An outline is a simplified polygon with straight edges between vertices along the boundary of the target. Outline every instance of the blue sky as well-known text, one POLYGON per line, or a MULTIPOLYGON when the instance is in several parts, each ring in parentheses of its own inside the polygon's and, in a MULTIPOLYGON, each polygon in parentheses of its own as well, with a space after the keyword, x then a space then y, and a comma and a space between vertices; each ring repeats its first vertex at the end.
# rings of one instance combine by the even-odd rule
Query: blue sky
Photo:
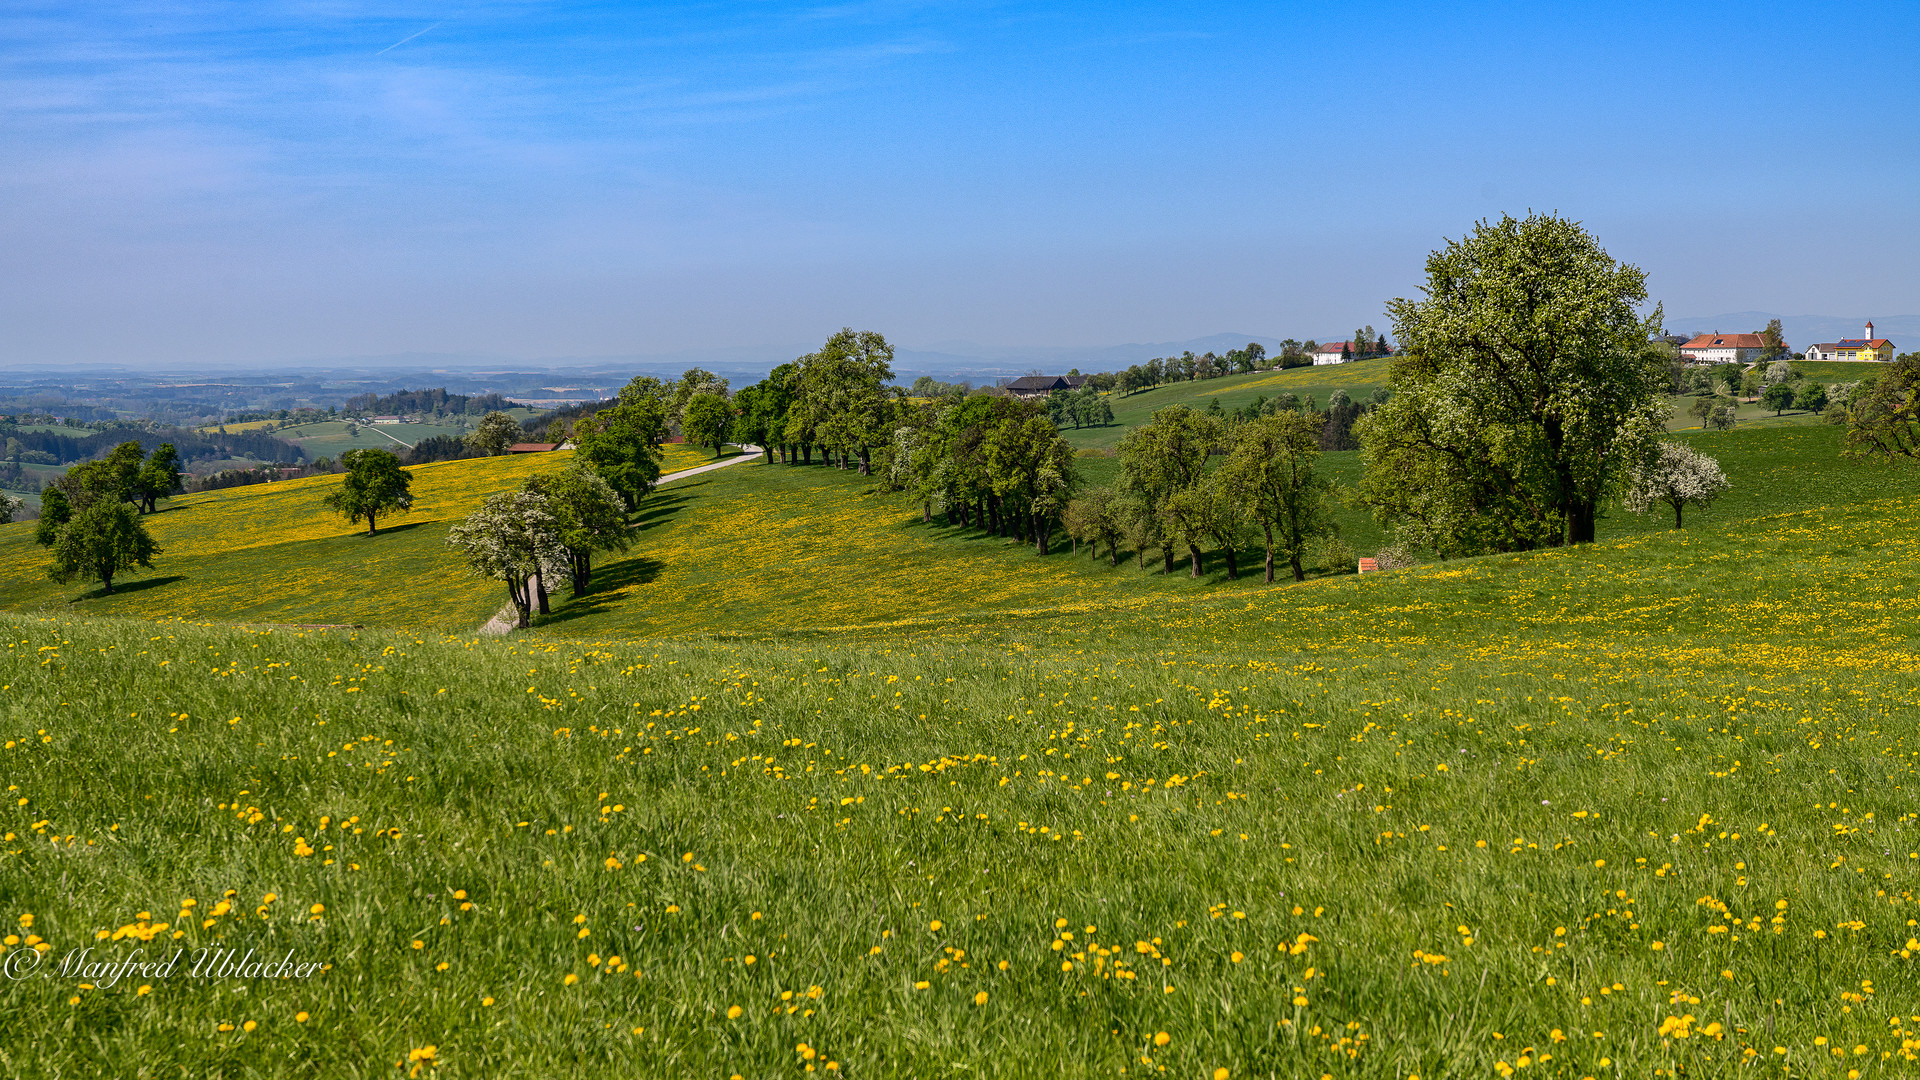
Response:
POLYGON ((1255 5, 347 3, 44 4, 15 0, 0 17, 0 363, 274 361, 419 353, 584 357, 813 342, 844 323, 881 330, 901 344, 1074 345, 1181 339, 1224 331, 1326 338, 1383 318, 1383 301, 1418 289, 1425 253, 1485 215, 1552 209, 1587 222, 1616 256, 1643 265, 1670 314, 1744 310, 1884 316, 1920 310, 1920 103, 1910 69, 1920 41, 1920 4, 1269 4, 1255 5))

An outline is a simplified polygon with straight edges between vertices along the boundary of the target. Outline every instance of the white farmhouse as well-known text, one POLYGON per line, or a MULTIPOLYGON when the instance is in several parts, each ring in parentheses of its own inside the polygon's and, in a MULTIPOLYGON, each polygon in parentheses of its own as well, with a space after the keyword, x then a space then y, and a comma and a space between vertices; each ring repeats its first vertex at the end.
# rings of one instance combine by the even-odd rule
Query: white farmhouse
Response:
POLYGON ((1684 358, 1694 363, 1707 364, 1735 363, 1746 364, 1757 360, 1766 347, 1759 333, 1698 335, 1681 346, 1679 351, 1684 358))
POLYGON ((1311 355, 1315 366, 1332 365, 1348 362, 1352 356, 1352 348, 1351 343, 1343 341, 1320 344, 1311 355))

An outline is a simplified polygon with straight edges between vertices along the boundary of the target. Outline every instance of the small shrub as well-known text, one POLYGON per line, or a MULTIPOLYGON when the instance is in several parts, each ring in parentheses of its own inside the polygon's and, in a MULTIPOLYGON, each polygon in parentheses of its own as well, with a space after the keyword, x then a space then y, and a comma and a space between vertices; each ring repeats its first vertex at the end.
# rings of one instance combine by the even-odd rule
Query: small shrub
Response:
POLYGON ((1357 557, 1352 547, 1343 539, 1334 534, 1321 539, 1316 548, 1316 564, 1322 569, 1331 573, 1349 573, 1357 571, 1357 557))
POLYGON ((1417 560, 1406 543, 1396 542, 1380 549, 1376 554, 1375 558, 1379 570, 1384 571, 1405 569, 1417 565, 1417 560))

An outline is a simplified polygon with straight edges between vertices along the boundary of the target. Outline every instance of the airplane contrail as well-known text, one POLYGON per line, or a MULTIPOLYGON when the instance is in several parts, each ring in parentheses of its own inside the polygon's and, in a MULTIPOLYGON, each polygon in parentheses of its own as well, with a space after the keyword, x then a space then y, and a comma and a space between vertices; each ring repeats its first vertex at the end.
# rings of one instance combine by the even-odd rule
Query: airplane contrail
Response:
POLYGON ((422 35, 443 24, 444 20, 441 22, 437 22, 398 41, 378 51, 374 55, 381 55, 422 35))

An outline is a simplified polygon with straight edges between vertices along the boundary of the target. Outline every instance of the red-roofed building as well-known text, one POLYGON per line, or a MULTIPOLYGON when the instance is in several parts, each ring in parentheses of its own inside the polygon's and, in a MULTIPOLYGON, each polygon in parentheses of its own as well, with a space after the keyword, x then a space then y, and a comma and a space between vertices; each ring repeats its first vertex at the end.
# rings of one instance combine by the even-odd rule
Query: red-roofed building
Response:
POLYGON ((1320 344, 1312 354, 1313 363, 1317 366, 1334 365, 1350 361, 1361 350, 1356 350, 1351 343, 1346 340, 1320 344))
POLYGON ((1874 336, 1874 324, 1870 321, 1865 324, 1865 336, 1858 339, 1843 339, 1837 342, 1816 344, 1808 347, 1806 354, 1808 360, 1840 361, 1891 362, 1894 356, 1894 349, 1890 340, 1874 336))
POLYGON ((1752 333, 1736 334, 1715 334, 1698 335, 1679 347, 1681 355, 1689 361, 1706 364, 1733 363, 1747 364, 1757 359, 1766 347, 1761 335, 1752 333))
POLYGON ((535 443, 529 442, 527 443, 515 443, 509 447, 509 453, 517 454, 524 453, 549 452, 560 448, 564 444, 543 442, 535 443))

